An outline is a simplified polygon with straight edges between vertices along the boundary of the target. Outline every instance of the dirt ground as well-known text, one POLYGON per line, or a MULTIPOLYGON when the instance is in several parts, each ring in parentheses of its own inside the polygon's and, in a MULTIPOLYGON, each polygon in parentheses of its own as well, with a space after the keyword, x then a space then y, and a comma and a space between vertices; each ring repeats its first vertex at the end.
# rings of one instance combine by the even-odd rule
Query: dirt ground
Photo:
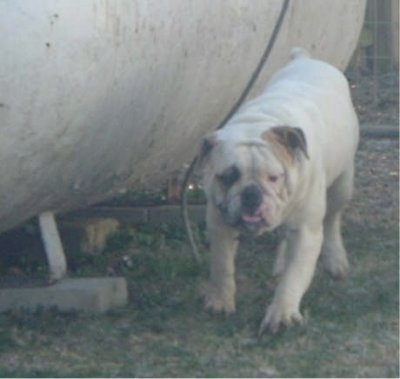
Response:
MULTIPOLYGON (((362 138, 356 157, 356 168, 354 197, 347 216, 354 221, 363 224, 379 221, 383 225, 388 222, 398 223, 399 215, 399 138, 385 139, 362 138)), ((353 101, 362 127, 366 125, 371 125, 375 128, 388 125, 398 129, 399 125, 399 89, 398 74, 390 73, 380 76, 378 80, 372 80, 371 76, 365 76, 349 75, 351 85, 353 101)))
POLYGON ((399 144, 398 140, 390 139, 375 139, 363 138, 360 143, 356 158, 356 170, 354 196, 349 208, 347 217, 354 222, 365 225, 373 223, 397 223, 399 218, 399 144))
POLYGON ((386 125, 399 126, 399 78, 398 73, 394 72, 383 74, 374 79, 371 74, 365 74, 363 75, 353 72, 347 74, 350 84, 353 101, 361 124, 368 124, 377 126, 382 125, 386 125))

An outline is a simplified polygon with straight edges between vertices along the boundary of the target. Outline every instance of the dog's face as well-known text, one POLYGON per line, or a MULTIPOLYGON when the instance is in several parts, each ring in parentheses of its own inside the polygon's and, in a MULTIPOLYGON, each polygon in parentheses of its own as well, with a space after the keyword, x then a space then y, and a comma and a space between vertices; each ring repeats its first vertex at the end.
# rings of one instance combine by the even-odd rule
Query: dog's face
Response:
POLYGON ((255 234, 259 234, 267 230, 271 230, 281 224, 295 178, 294 166, 307 156, 306 143, 303 132, 299 128, 277 127, 262 131, 257 127, 252 129, 246 128, 246 133, 234 133, 222 129, 204 138, 200 159, 204 168, 204 184, 208 201, 213 203, 220 213, 224 222, 229 225, 255 234))

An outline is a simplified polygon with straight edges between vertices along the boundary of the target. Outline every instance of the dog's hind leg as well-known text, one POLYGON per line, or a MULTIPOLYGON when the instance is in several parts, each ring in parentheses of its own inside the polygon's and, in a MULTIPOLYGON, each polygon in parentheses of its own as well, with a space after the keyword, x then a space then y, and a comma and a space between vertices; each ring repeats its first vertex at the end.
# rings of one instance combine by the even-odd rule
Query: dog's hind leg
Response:
POLYGON ((353 189, 354 166, 350 165, 328 189, 327 194, 327 209, 324 221, 324 238, 321 255, 322 264, 325 270, 335 279, 343 279, 347 276, 349 269, 349 265, 345 248, 343 242, 341 232, 341 218, 344 207, 351 198, 353 189))

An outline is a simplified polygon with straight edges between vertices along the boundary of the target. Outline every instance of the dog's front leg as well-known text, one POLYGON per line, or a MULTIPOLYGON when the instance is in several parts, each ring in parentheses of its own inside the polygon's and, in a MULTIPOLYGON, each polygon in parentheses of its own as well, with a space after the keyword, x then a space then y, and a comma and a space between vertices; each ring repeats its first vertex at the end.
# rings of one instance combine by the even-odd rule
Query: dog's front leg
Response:
POLYGON ((268 308, 264 319, 260 328, 260 334, 267 330, 275 333, 281 325, 289 326, 302 323, 303 319, 300 310, 300 303, 303 296, 310 284, 314 273, 317 260, 320 253, 323 237, 322 222, 321 225, 314 226, 304 225, 297 230, 289 231, 287 235, 287 255, 288 260, 280 282, 276 290, 272 303, 268 308))
POLYGON ((234 228, 230 227, 223 222, 219 212, 211 203, 207 207, 207 227, 210 241, 211 257, 211 261, 210 278, 209 282, 206 286, 204 295, 206 308, 219 312, 223 312, 227 314, 235 312, 235 294, 236 290, 235 279, 235 257, 238 245, 238 233, 234 228))

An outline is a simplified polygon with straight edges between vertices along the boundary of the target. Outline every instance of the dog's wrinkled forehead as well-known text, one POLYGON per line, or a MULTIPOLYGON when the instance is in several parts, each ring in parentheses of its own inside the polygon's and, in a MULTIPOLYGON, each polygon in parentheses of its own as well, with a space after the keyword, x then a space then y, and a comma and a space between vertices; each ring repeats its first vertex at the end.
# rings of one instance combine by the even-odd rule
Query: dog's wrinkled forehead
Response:
POLYGON ((276 156, 272 151, 268 143, 260 138, 249 138, 243 139, 234 136, 230 138, 224 138, 218 139, 213 149, 213 153, 210 158, 210 164, 213 168, 213 170, 222 182, 228 186, 233 183, 238 181, 238 179, 249 180, 255 180, 264 175, 273 173, 278 174, 283 170, 282 163, 278 160, 276 156))
POLYGON ((304 135, 301 129, 283 126, 284 127, 275 127, 262 131, 257 128, 243 128, 238 132, 231 129, 226 130, 222 129, 209 135, 204 138, 203 143, 199 157, 202 164, 207 163, 212 166, 214 172, 222 172, 235 164, 239 170, 248 171, 251 169, 255 172, 262 170, 276 170, 282 166, 288 167, 305 158, 309 159, 307 149, 307 143, 304 135))

